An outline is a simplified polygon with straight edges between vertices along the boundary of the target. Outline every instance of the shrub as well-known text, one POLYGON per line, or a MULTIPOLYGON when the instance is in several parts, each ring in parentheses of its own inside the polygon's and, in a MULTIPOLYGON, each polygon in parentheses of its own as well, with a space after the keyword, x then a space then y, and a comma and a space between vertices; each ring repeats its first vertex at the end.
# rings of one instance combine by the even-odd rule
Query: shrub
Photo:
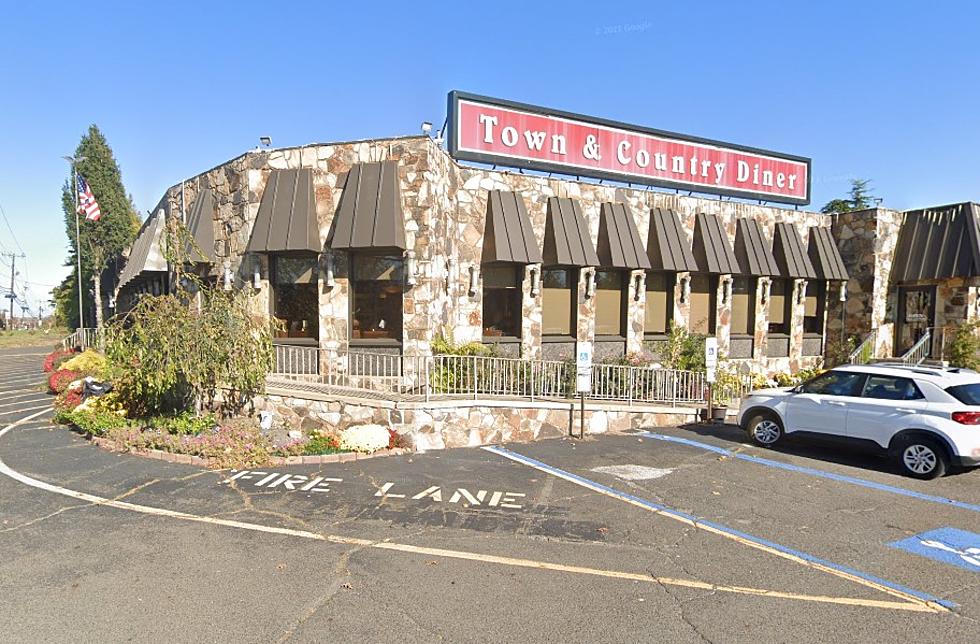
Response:
POLYGON ((46 357, 43 366, 43 371, 46 373, 50 373, 60 368, 62 364, 71 358, 75 353, 71 350, 55 350, 46 357))
POLYGON ((689 333, 687 329, 672 322, 667 338, 660 348, 660 359, 664 367, 670 369, 697 371, 705 371, 705 360, 704 356, 705 336, 689 333))
POLYGON ((206 414, 202 416, 198 416, 191 412, 184 412, 175 416, 155 416, 147 419, 146 423, 150 428, 173 435, 198 435, 211 430, 216 426, 217 422, 214 414, 206 414))
POLYGON ((60 394, 66 391, 70 383, 81 378, 82 374, 78 372, 67 369, 60 369, 51 373, 48 379, 48 388, 50 393, 60 394))
POLYGON ((980 366, 980 337, 978 337, 978 329, 980 329, 980 320, 973 320, 957 326, 946 349, 946 356, 952 366, 977 370, 980 366))
POLYGON ((111 413, 121 417, 127 417, 127 412, 125 408, 119 400, 118 395, 113 392, 110 392, 101 396, 90 396, 76 408, 76 411, 87 411, 111 413))
POLYGON ((80 391, 74 390, 67 390, 60 394, 59 394, 54 403, 54 406, 57 411, 72 411, 82 403, 82 395, 80 391))
POLYGON ((223 409, 236 412, 264 390, 266 374, 272 362, 272 348, 267 324, 252 315, 249 293, 242 291, 225 291, 210 287, 202 287, 198 294, 201 306, 188 306, 187 301, 193 296, 179 291, 171 295, 143 297, 130 313, 115 318, 106 336, 106 353, 113 385, 130 411, 140 415, 170 415, 191 409, 198 403, 211 404, 221 390, 223 409))
POLYGON ((303 445, 302 453, 306 455, 318 455, 335 453, 341 451, 340 442, 337 437, 331 434, 314 433, 310 437, 303 445))
POLYGON ((95 409, 76 409, 72 411, 63 411, 61 415, 63 421, 74 426, 86 434, 100 436, 112 429, 120 428, 127 425, 127 420, 115 412, 95 409))
POLYGON ((90 348, 82 353, 74 356, 63 364, 62 368, 82 373, 83 375, 97 377, 101 378, 106 368, 106 357, 90 348))
POLYGON ((390 440, 390 436, 387 429, 379 425, 362 425, 347 428, 341 435, 340 446, 341 450, 367 453, 371 453, 388 447, 390 440))

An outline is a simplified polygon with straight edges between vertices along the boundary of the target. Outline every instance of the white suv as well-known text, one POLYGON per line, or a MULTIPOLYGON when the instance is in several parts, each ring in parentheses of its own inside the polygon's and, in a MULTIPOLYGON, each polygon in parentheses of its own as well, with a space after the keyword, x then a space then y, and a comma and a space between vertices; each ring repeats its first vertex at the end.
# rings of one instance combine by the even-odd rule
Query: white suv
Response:
POLYGON ((859 441, 891 456, 904 474, 925 480, 942 476, 949 466, 974 467, 980 465, 980 374, 965 369, 920 367, 881 363, 865 365, 849 365, 837 367, 793 388, 754 391, 742 398, 737 422, 756 444, 766 447, 774 445, 787 434, 827 436, 859 441))

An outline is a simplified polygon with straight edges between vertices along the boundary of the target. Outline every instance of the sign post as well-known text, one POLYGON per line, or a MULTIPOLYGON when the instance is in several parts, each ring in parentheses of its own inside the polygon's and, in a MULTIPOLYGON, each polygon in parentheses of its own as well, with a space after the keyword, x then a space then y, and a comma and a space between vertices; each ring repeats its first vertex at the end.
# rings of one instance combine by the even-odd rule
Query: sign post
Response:
POLYGON ((578 342, 576 348, 576 391, 580 396, 580 439, 584 439, 585 429, 585 394, 591 391, 593 347, 591 342, 578 342))
POLYGON ((705 341, 705 355, 706 377, 708 385, 707 406, 707 422, 712 422, 713 418, 713 385, 716 379, 716 370, 718 359, 718 343, 716 338, 712 337, 708 337, 705 341))

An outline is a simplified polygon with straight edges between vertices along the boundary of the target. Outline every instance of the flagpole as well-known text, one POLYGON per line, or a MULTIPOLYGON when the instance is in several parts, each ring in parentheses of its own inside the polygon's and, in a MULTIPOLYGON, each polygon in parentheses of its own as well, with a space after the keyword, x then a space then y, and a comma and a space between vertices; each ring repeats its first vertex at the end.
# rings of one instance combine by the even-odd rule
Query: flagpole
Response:
POLYGON ((71 178, 72 190, 74 198, 74 209, 76 229, 76 248, 77 270, 78 298, 79 324, 79 328, 84 328, 84 316, 82 286, 81 257, 80 230, 78 207, 78 177, 76 169, 76 163, 83 161, 87 158, 83 156, 76 157, 66 156, 63 158, 69 161, 71 168, 71 178))

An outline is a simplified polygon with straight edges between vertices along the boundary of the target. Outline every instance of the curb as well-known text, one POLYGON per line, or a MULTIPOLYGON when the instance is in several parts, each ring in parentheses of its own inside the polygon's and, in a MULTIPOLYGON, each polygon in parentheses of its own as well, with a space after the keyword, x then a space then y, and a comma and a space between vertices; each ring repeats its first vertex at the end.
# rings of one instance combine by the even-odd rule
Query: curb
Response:
MULTIPOLYGON (((313 465, 359 461, 379 457, 396 456, 414 453, 411 449, 404 448, 381 449, 371 454, 348 452, 324 455, 284 456, 272 456, 268 465, 276 466, 291 465, 313 465)), ((99 436, 84 435, 87 440, 102 448, 121 453, 126 453, 150 459, 174 463, 210 467, 210 459, 193 455, 175 453, 152 449, 146 450, 131 449, 127 450, 118 450, 113 442, 99 436)))

